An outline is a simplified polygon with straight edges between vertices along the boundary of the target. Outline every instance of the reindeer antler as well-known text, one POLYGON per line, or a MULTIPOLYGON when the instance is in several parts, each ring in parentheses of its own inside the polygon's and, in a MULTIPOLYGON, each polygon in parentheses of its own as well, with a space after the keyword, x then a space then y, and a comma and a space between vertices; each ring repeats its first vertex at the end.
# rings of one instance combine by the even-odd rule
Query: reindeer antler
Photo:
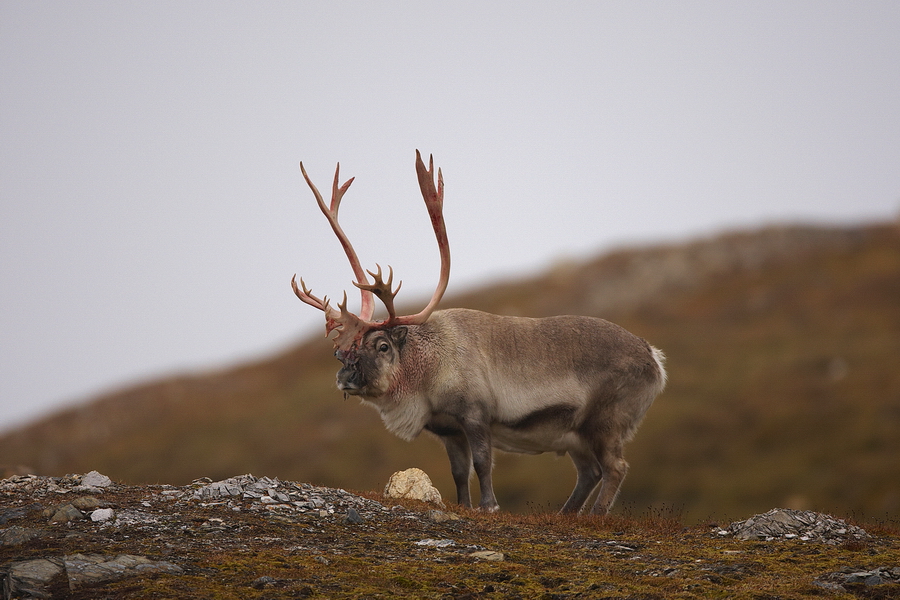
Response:
POLYGON ((385 306, 388 312, 389 317, 386 323, 396 318, 393 300, 402 285, 402 281, 398 283, 397 289, 392 290, 393 272, 392 267, 389 266, 389 274, 387 283, 382 280, 382 270, 380 265, 376 264, 377 270, 377 274, 367 270, 368 274, 373 277, 374 283, 370 285, 353 282, 358 289, 370 292, 379 298, 385 306))
POLYGON ((442 211, 443 207, 444 186, 441 170, 437 171, 437 187, 435 189, 433 155, 429 156, 429 168, 425 168, 418 150, 416 150, 416 169, 421 192, 427 208, 439 248, 441 263, 439 280, 435 291, 428 305, 418 314, 396 318, 390 325, 411 324, 420 324, 425 322, 437 307, 448 285, 450 270, 450 252, 448 239, 442 211))
POLYGON ((320 207, 342 245, 357 279, 353 284, 361 290, 362 304, 359 316, 350 313, 346 306, 346 292, 338 311, 330 307, 327 297, 320 299, 312 295, 311 290, 307 289, 302 279, 298 289, 295 275, 291 282, 295 293, 301 301, 325 312, 326 320, 326 336, 336 329, 338 333, 334 340, 336 347, 346 351, 356 346, 367 330, 403 325, 413 325, 425 323, 437 306, 447 288, 449 277, 450 263, 449 244, 442 212, 443 204, 443 181, 440 168, 437 173, 437 186, 435 188, 433 158, 432 156, 426 169, 417 149, 416 154, 416 169, 420 187, 432 224, 439 247, 441 266, 439 281, 431 300, 425 308, 417 314, 398 317, 395 312, 394 299, 402 284, 392 290, 393 272, 390 266, 387 283, 383 281, 381 267, 377 264, 377 273, 368 272, 374 282, 370 285, 354 249, 339 224, 337 219, 340 201, 352 182, 352 178, 339 188, 339 162, 335 172, 331 205, 327 208, 321 195, 308 176, 301 162, 300 168, 320 207), (370 321, 374 312, 372 295, 380 299, 388 311, 388 318, 381 322, 370 321))
MULTIPOLYGON (((337 162, 333 183, 331 204, 327 207, 321 195, 309 177, 300 161, 300 169, 307 183, 313 192, 320 209, 326 217, 344 249, 358 282, 368 284, 364 270, 356 253, 342 229, 338 221, 338 212, 343 195, 349 188, 355 178, 351 178, 339 187, 339 174, 340 164, 337 162)), ((362 289, 360 316, 366 320, 371 319, 374 312, 374 305, 372 294, 362 289)))
POLYGON ((330 307, 328 298, 320 299, 312 295, 312 290, 306 288, 305 284, 301 277, 300 284, 302 291, 298 288, 296 280, 296 273, 291 281, 292 287, 298 298, 305 303, 326 313, 326 318, 335 318, 340 315, 330 307))

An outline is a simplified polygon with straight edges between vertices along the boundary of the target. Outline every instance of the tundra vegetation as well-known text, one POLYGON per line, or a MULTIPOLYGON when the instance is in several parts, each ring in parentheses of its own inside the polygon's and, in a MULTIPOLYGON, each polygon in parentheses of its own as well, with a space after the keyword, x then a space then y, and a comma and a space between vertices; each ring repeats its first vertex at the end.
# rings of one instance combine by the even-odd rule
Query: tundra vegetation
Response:
POLYGON ((826 540, 797 536, 741 540, 727 522, 709 522, 687 527, 672 513, 653 510, 638 515, 622 509, 608 516, 496 513, 461 508, 451 514, 424 503, 278 480, 245 476, 219 482, 203 479, 186 486, 156 485, 125 486, 112 482, 100 489, 81 484, 90 475, 59 478, 17 476, 0 483, 0 586, 16 586, 11 596, 22 597, 21 588, 29 586, 47 597, 76 599, 177 598, 217 599, 246 598, 611 598, 892 598, 900 594, 900 532, 894 523, 864 523, 863 534, 846 522, 826 540))

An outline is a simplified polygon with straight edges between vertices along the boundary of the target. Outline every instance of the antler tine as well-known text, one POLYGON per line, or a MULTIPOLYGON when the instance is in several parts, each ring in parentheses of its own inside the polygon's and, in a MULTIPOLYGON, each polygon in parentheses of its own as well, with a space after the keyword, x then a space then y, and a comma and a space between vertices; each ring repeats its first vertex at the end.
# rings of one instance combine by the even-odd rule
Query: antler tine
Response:
POLYGON ((341 186, 339 188, 339 170, 340 166, 338 161, 336 168, 333 184, 332 193, 332 199, 330 209, 336 221, 337 219, 340 202, 344 194, 350 186, 353 181, 354 181, 355 177, 351 178, 341 186))
POLYGON ((437 171, 437 186, 435 186, 434 177, 433 155, 430 155, 429 168, 425 168, 420 152, 416 150, 416 169, 421 192, 423 196, 435 234, 439 249, 441 261, 439 281, 430 302, 423 310, 414 315, 398 317, 390 320, 389 325, 412 324, 420 324, 425 322, 436 308, 447 288, 450 270, 450 252, 448 239, 442 211, 443 205, 444 185, 441 170, 437 171))
POLYGON ((326 325, 326 329, 328 333, 336 329, 338 333, 334 340, 335 346, 345 351, 352 349, 353 347, 366 331, 372 327, 373 323, 367 320, 364 320, 348 311, 346 306, 347 300, 346 292, 344 291, 343 300, 338 306, 340 310, 340 314, 336 319, 327 321, 326 325))
POLYGON ((338 316, 338 314, 330 305, 327 296, 322 299, 318 298, 312 294, 312 290, 307 288, 301 277, 300 282, 301 290, 296 284, 297 275, 295 274, 291 281, 292 287, 296 296, 305 303, 326 313, 326 317, 331 318, 338 316))
MULTIPOLYGON (((301 172, 310 189, 311 189, 321 210, 326 213, 326 217, 331 216, 331 213, 326 206, 323 198, 317 188, 308 175, 301 160, 299 164, 301 172)), ((339 169, 339 162, 338 167, 339 169)))
MULTIPOLYGON (((320 209, 327 219, 342 246, 349 261, 357 281, 363 284, 368 284, 365 272, 361 265, 358 257, 349 240, 338 222, 338 214, 340 203, 344 194, 349 188, 355 178, 351 178, 339 187, 339 163, 337 163, 333 184, 330 207, 326 205, 320 193, 309 177, 301 161, 300 169, 308 185, 313 192, 320 209)), ((374 313, 374 302, 372 293, 366 290, 361 290, 361 301, 360 318, 369 321, 374 313)))
POLYGON ((379 298, 386 308, 389 316, 387 322, 389 323, 396 319, 396 315, 394 305, 394 298, 402 285, 402 281, 398 283, 397 289, 392 290, 393 272, 392 268, 389 264, 389 275, 387 283, 382 280, 382 268, 376 263, 377 273, 367 271, 370 276, 372 276, 374 283, 370 285, 359 284, 354 282, 355 286, 361 289, 369 291, 379 298))

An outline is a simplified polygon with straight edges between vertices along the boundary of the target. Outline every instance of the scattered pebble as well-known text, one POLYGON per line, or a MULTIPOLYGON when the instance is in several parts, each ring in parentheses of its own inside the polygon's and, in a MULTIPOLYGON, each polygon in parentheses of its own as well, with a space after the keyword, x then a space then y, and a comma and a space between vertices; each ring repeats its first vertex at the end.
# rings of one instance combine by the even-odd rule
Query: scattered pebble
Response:
POLYGON ((364 522, 364 520, 354 508, 350 508, 344 520, 344 524, 360 524, 364 522))

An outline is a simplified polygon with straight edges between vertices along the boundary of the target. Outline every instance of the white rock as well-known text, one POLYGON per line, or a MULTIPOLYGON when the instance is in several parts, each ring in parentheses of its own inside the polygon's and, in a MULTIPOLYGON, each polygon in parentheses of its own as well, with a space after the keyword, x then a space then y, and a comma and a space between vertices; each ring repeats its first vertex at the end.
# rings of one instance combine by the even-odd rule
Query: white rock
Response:
POLYGON ((112 483, 110 478, 95 471, 91 471, 82 477, 80 485, 85 487, 102 488, 109 487, 112 483))
POLYGON ((488 550, 480 551, 473 552, 469 554, 470 557, 488 561, 503 561, 505 558, 504 554, 500 552, 488 550))
POLYGON ((90 517, 92 521, 97 522, 103 521, 107 521, 113 518, 114 514, 114 510, 111 508, 102 508, 96 510, 91 513, 90 517))
POLYGON ((456 544, 453 540, 449 539, 442 539, 438 540, 428 538, 416 542, 416 545, 421 546, 442 548, 455 546, 456 544))
POLYGON ((392 474, 385 488, 384 495, 391 498, 398 498, 411 499, 435 503, 444 507, 440 493, 433 485, 427 474, 419 468, 412 468, 392 474))

